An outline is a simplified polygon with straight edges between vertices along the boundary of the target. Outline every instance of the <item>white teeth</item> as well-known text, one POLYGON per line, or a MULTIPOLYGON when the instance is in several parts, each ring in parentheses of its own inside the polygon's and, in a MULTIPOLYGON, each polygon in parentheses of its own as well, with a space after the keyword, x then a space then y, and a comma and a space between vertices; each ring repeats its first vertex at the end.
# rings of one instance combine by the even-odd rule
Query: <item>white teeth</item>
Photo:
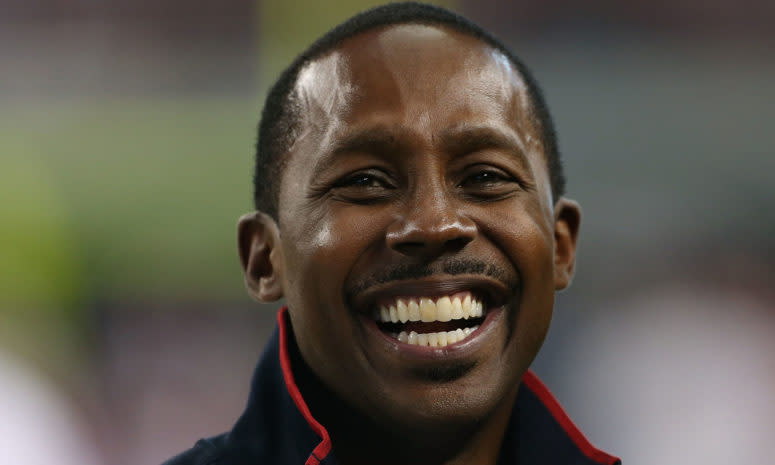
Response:
POLYGON ((459 319, 463 318, 463 312, 461 298, 457 297, 452 301, 452 305, 451 318, 454 319, 459 319))
POLYGON ((436 319, 442 322, 446 322, 451 320, 452 305, 450 298, 445 296, 439 299, 436 303, 436 319))
POLYGON ((446 322, 455 320, 484 317, 483 302, 471 298, 470 293, 461 300, 459 296, 452 299, 448 296, 444 296, 435 301, 431 298, 423 297, 418 299, 398 300, 391 306, 380 306, 374 318, 383 323, 393 323, 413 321, 431 322, 435 321, 446 322))
POLYGON ((419 333, 412 331, 408 333, 403 331, 398 334, 391 335, 401 342, 413 345, 417 345, 431 347, 442 347, 462 341, 475 331, 480 326, 474 326, 461 329, 459 328, 453 331, 445 332, 419 333))
POLYGON ((436 306, 431 299, 425 298, 421 298, 419 306, 420 306, 420 314, 422 322, 432 322, 436 320, 436 306))
MULTIPOLYGON (((397 300, 394 305, 382 306, 375 310, 375 319, 384 323, 403 323, 420 321, 425 322, 439 321, 444 322, 474 318, 484 317, 484 307, 482 302, 472 298, 469 294, 462 299, 458 296, 453 299, 448 296, 442 297, 435 301, 430 298, 425 297, 417 299, 397 300)), ((391 333, 392 337, 403 343, 429 347, 443 347, 463 341, 478 328, 478 325, 449 331, 422 333, 402 331, 398 333, 391 333)))
POLYGON ((483 307, 481 303, 477 301, 472 304, 472 308, 471 315, 473 317, 481 317, 483 312, 483 307))
POLYGON ((420 312, 418 303, 414 300, 410 300, 407 306, 408 309, 409 321, 420 321, 420 312))
POLYGON ((462 304, 463 318, 467 319, 470 317, 471 313, 471 296, 467 294, 462 302, 462 304))
POLYGON ((409 316, 408 309, 406 303, 402 300, 398 300, 396 306, 399 320, 403 323, 409 321, 409 316))
POLYGON ((388 322, 390 321, 390 317, 388 308, 384 307, 380 307, 380 320, 383 322, 388 322))

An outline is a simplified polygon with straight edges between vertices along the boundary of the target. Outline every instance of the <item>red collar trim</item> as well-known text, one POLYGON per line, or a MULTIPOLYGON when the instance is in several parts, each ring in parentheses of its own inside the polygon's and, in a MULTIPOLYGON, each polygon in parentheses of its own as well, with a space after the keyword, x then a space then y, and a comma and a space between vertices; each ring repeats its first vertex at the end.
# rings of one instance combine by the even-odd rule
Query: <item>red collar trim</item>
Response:
POLYGON ((529 369, 523 377, 522 382, 527 388, 534 393, 583 454, 591 460, 602 465, 614 465, 620 463, 620 459, 614 456, 610 455, 591 444, 566 413, 555 397, 543 382, 529 369))
POLYGON ((313 449, 312 453, 308 458, 305 465, 316 465, 328 455, 332 448, 332 443, 328 432, 312 415, 297 386, 291 368, 290 356, 287 349, 288 345, 288 332, 286 319, 287 307, 282 307, 278 313, 277 319, 279 328, 280 362, 283 375, 288 392, 297 408, 313 431, 321 438, 321 442, 313 449))
MULTIPOLYGON (((313 431, 321 438, 321 442, 314 448, 305 465, 316 465, 328 455, 333 447, 328 431, 313 417, 296 384, 291 368, 290 356, 288 350, 287 307, 282 307, 278 313, 277 319, 279 328, 280 362, 284 379, 288 392, 297 408, 313 431)), ((554 396, 544 384, 532 371, 528 369, 521 382, 535 394, 583 454, 590 459, 602 465, 614 465, 620 463, 619 459, 600 450, 590 443, 565 412, 554 396)))

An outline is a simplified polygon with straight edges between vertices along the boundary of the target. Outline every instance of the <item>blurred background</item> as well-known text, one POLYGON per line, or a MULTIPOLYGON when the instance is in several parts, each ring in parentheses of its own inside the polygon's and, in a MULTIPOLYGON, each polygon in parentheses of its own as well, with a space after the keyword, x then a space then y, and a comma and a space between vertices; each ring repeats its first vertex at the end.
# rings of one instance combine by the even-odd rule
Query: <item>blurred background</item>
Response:
MULTIPOLYGON (((16 464, 155 464, 194 444, 195 439, 228 430, 244 406, 252 369, 273 326, 277 306, 257 305, 246 296, 236 253, 236 219, 251 208, 251 173, 255 129, 266 88, 295 54, 333 25, 376 2, 145 0, 0 0, 0 450, 16 464)), ((658 463, 766 463, 775 453, 775 189, 773 110, 775 106, 775 3, 766 0, 657 2, 456 0, 441 3, 472 18, 510 44, 542 83, 557 124, 571 193, 584 207, 578 271, 573 287, 558 297, 553 327, 534 367, 592 442, 635 465, 658 463)))

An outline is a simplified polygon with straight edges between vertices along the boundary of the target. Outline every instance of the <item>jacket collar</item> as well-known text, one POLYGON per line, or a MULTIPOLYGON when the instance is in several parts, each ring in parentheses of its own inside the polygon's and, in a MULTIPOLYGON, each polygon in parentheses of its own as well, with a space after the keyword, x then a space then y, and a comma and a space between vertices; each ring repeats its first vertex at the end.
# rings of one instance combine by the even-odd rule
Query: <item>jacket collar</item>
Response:
MULTIPOLYGON (((260 360, 253 377, 250 397, 245 411, 227 437, 226 463, 237 465, 261 463, 271 463, 317 465, 335 465, 336 461, 329 433, 312 415, 297 385, 291 368, 294 339, 286 308, 282 307, 278 314, 278 326, 271 338, 260 360)), ((501 451, 499 465, 526 464, 540 463, 544 465, 619 465, 621 460, 594 447, 573 423, 548 389, 532 372, 528 371, 523 378, 501 451)))

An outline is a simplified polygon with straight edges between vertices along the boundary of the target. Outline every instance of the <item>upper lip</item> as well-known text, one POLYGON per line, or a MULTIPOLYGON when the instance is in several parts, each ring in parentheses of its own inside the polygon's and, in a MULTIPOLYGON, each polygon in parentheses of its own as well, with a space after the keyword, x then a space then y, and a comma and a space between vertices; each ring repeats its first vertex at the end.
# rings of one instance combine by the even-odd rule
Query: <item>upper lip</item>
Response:
POLYGON ((377 302, 381 302, 391 298, 408 297, 425 297, 434 298, 466 291, 470 291, 474 296, 484 300, 486 308, 497 307, 506 303, 509 297, 509 288, 505 283, 485 276, 436 275, 418 279, 395 281, 373 286, 353 296, 349 302, 352 307, 360 312, 367 313, 376 306, 377 302))

